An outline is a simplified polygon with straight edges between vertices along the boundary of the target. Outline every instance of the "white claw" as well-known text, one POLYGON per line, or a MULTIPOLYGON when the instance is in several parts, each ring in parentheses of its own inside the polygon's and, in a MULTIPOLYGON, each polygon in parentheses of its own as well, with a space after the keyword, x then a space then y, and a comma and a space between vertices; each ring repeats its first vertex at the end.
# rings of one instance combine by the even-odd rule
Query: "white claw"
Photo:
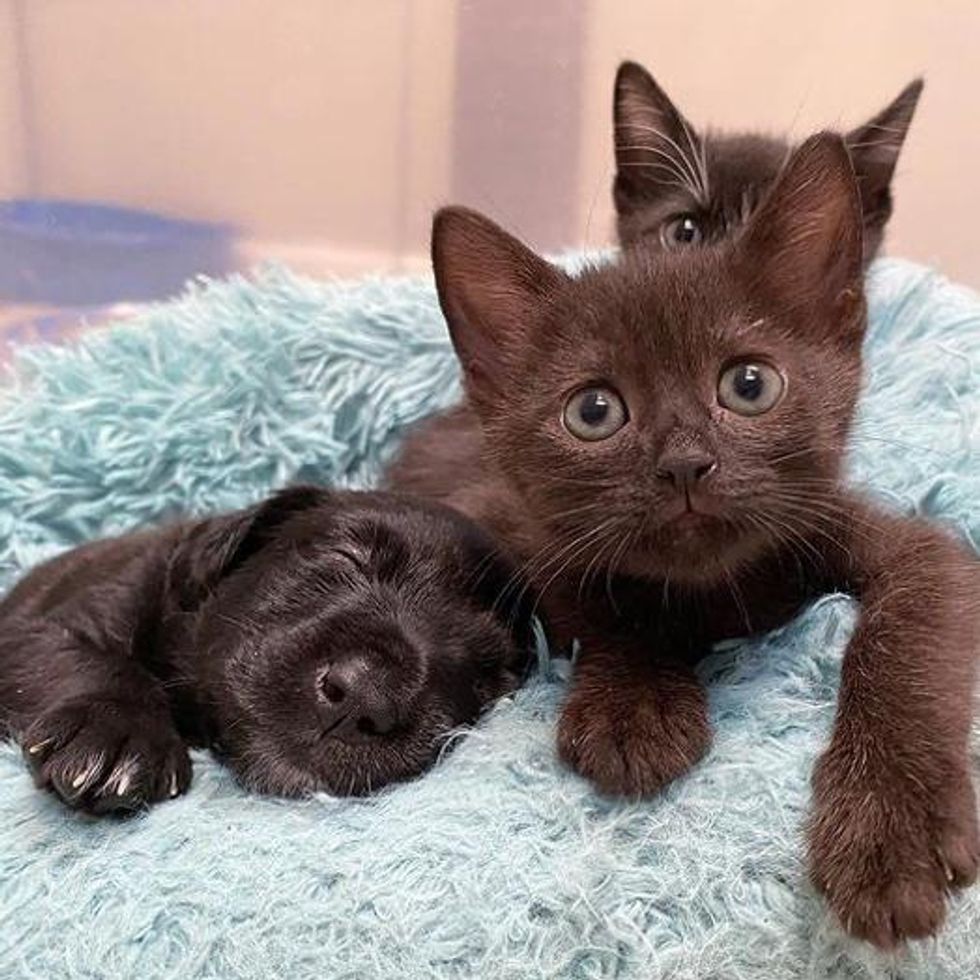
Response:
POLYGON ((177 796, 179 791, 177 771, 175 771, 171 774, 170 783, 170 797, 172 798, 177 796))
POLYGON ((96 776, 101 769, 104 761, 104 756, 101 752, 96 755, 89 758, 89 765, 76 775, 71 784, 71 787, 76 790, 84 787, 96 776))
POLYGON ((52 741, 50 738, 34 744, 28 748, 28 753, 33 755, 38 753, 52 741))
POLYGON ((105 782, 105 790, 121 797, 127 793, 132 783, 133 777, 139 763, 138 757, 126 757, 116 765, 105 782))

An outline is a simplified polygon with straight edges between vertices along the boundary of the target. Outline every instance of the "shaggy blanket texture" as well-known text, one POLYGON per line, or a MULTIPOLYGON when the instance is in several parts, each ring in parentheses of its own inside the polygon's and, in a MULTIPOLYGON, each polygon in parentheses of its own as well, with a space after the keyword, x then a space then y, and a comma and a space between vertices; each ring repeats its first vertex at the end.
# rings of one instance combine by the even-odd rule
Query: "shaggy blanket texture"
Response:
MULTIPOLYGON (((190 795, 131 820, 93 822, 73 815, 33 788, 15 747, 0 745, 0 977, 417 978, 618 978, 697 980, 890 977, 927 980, 980 977, 980 888, 956 901, 942 936, 889 957, 845 939, 806 880, 801 827, 807 811, 809 773, 832 721, 841 654, 854 618, 850 600, 831 595, 776 635, 727 645, 704 664, 717 738, 709 758, 657 800, 629 805, 606 802, 557 764, 552 740, 568 665, 546 659, 524 690, 495 709, 429 775, 370 800, 285 802, 248 797, 205 755, 198 755, 190 795)), ((357 486, 370 482, 406 424, 459 398, 457 370, 429 280, 409 279, 323 285, 270 269, 254 279, 199 284, 178 300, 67 347, 24 349, 0 402, 0 583, 68 545, 170 516, 240 505, 295 479, 357 486)), ((872 325, 867 344, 867 384, 852 453, 851 477, 902 510, 934 515, 980 543, 980 298, 909 262, 881 261, 871 273, 872 325)))

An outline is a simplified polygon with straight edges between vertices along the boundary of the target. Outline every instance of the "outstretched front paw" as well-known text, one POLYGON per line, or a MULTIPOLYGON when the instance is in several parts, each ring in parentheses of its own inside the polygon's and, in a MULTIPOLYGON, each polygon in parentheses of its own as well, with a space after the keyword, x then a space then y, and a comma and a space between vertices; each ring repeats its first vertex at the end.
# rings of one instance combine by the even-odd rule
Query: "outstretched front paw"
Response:
POLYGON ((945 778, 944 784, 930 792, 921 783, 896 775, 869 783, 854 779, 855 768, 826 755, 819 764, 815 776, 816 806, 810 829, 811 876, 848 932, 887 950, 906 940, 932 936, 943 924, 949 893, 975 881, 980 864, 980 849, 974 792, 966 771, 945 778))
POLYGON ((704 694, 692 678, 682 684, 623 690, 583 684, 574 688, 563 710, 558 727, 558 752, 565 763, 592 782, 602 792, 614 796, 637 797, 652 795, 693 766, 709 750, 711 738, 704 694))
POLYGON ((49 789, 70 806, 92 813, 131 811, 185 792, 191 780, 191 763, 185 746, 168 718, 141 711, 133 705, 109 700, 74 700, 58 706, 39 716, 27 730, 22 740, 23 751, 39 786, 49 789))

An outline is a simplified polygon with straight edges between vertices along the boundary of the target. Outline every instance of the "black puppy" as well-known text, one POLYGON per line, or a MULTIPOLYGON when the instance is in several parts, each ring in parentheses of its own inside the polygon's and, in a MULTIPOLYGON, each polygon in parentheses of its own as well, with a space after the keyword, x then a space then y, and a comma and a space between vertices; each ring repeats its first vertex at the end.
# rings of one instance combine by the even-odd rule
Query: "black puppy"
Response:
POLYGON ((321 790, 359 795, 417 774, 432 763, 448 730, 474 719, 487 703, 517 687, 526 668, 530 646, 530 602, 512 587, 513 569, 476 525, 446 509, 392 494, 339 492, 297 486, 242 512, 84 545, 29 573, 0 606, 0 735, 18 739, 38 781, 70 805, 93 813, 132 809, 185 792, 192 774, 186 745, 210 746, 252 790, 290 796, 321 790))

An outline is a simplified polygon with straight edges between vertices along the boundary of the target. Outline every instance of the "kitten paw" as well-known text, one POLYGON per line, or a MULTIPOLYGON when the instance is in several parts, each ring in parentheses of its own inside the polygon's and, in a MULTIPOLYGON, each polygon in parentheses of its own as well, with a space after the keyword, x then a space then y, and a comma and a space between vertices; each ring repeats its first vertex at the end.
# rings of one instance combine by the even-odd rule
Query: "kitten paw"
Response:
POLYGON ((110 700, 69 701, 43 714, 29 727, 22 740, 23 752, 39 787, 49 789, 70 807, 96 814, 131 811, 184 793, 191 781, 191 764, 187 749, 168 719, 154 715, 127 704, 110 700))
POLYGON ((582 687, 574 689, 562 713, 558 728, 558 747, 560 756, 567 765, 589 780, 604 794, 634 798, 652 795, 692 767, 710 749, 711 737, 703 692, 693 682, 682 690, 661 692, 642 689, 613 697, 609 690, 597 691, 582 687))
POLYGON ((824 757, 815 776, 816 808, 810 828, 811 877, 849 934, 888 950, 906 941, 934 935, 943 924, 949 892, 973 883, 980 867, 980 847, 974 794, 969 778, 964 774, 930 796, 921 786, 896 778, 870 786, 857 784, 852 775, 838 776, 833 762, 824 757))

